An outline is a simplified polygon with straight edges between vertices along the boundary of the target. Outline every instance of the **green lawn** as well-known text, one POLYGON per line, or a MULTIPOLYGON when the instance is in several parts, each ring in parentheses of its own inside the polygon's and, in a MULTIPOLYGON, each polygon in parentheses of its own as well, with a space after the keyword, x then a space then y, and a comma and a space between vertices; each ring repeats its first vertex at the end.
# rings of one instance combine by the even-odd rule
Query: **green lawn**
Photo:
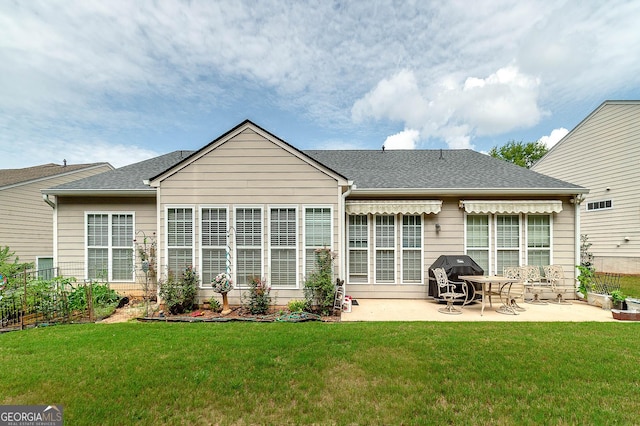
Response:
POLYGON ((0 335, 0 404, 63 404, 66 425, 182 424, 512 424, 637 424, 640 395, 640 347, 637 343, 640 327, 637 323, 311 323, 134 323, 55 326, 0 335))
POLYGON ((627 276, 622 276, 620 280, 621 289, 624 294, 631 297, 636 298, 640 298, 640 276, 636 275, 631 275, 627 276))

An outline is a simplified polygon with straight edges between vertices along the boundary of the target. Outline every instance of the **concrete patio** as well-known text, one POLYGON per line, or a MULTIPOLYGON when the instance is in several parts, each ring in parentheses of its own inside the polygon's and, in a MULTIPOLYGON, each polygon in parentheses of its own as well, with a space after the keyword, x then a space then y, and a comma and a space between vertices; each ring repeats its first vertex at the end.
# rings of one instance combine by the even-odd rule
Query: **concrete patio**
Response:
POLYGON ((520 305, 527 310, 517 315, 506 315, 495 311, 500 305, 500 301, 495 301, 492 307, 486 306, 482 317, 481 314, 481 303, 476 303, 465 306, 461 315, 451 315, 438 312, 438 308, 445 306, 430 299, 413 300, 399 299, 357 299, 358 305, 352 307, 351 312, 342 312, 342 321, 346 322, 361 321, 473 321, 485 322, 506 321, 567 322, 580 322, 589 321, 626 323, 631 321, 618 321, 613 319, 611 311, 587 304, 581 301, 575 301, 570 305, 560 305, 550 303, 546 305, 537 305, 526 303, 520 305))

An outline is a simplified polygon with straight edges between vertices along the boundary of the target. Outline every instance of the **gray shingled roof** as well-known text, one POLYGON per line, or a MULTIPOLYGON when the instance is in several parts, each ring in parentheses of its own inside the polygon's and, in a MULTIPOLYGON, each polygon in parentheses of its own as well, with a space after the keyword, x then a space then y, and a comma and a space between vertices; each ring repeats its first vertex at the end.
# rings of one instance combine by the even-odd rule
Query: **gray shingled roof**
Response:
POLYGON ((176 151, 126 166, 72 182, 67 183, 45 191, 53 193, 60 191, 75 190, 81 191, 94 190, 145 190, 156 191, 143 183, 143 182, 151 177, 161 173, 175 165, 191 154, 194 151, 186 151, 176 151))
POLYGON ((412 189, 486 189, 490 188, 507 189, 582 189, 581 187, 535 172, 472 150, 328 150, 311 150, 304 153, 330 168, 342 174, 354 182, 358 189, 389 189, 393 188, 412 189))
POLYGON ((39 179, 55 176, 80 170, 107 164, 107 163, 102 162, 100 163, 76 164, 59 165, 52 163, 24 168, 16 169, 0 169, 0 187, 24 183, 39 179))
MULTIPOLYGON (((375 150, 311 150, 302 152, 327 167, 353 181, 358 189, 492 189, 530 189, 579 190, 583 188, 471 150, 375 150)), ((45 192, 55 193, 59 191, 142 190, 155 191, 142 182, 164 172, 191 155, 194 151, 176 151, 168 154, 59 186, 45 192)))

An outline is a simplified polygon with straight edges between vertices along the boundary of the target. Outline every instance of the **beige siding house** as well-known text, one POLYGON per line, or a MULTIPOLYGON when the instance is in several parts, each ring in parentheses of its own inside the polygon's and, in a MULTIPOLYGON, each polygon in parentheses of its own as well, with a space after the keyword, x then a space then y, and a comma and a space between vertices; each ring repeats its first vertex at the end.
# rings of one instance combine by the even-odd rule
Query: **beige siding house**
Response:
POLYGON ((589 189, 580 206, 580 219, 581 233, 587 235, 594 255, 594 265, 597 271, 639 274, 640 268, 640 101, 605 101, 560 141, 540 160, 531 169, 560 179, 578 184, 589 189))
POLYGON ((383 298, 429 298, 428 267, 442 254, 469 254, 489 273, 501 272, 504 266, 528 264, 562 264, 569 279, 573 279, 579 238, 574 199, 583 195, 586 189, 468 150, 354 151, 302 151, 247 120, 195 152, 178 151, 89 178, 44 190, 54 202, 57 228, 56 261, 84 263, 84 280, 101 276, 124 289, 140 280, 140 262, 133 241, 141 235, 154 236, 158 249, 158 270, 161 277, 192 265, 201 277, 200 300, 211 297, 210 282, 217 273, 228 271, 237 287, 230 294, 230 300, 237 303, 252 276, 263 276, 272 287, 280 303, 303 296, 304 280, 314 266, 316 249, 327 247, 336 252, 335 276, 345 280, 348 294, 358 297, 383 298))
POLYGON ((51 207, 44 203, 41 189, 59 185, 81 179, 113 169, 109 164, 105 163, 65 165, 49 164, 19 169, 6 169, 0 170, 0 247, 7 246, 18 256, 21 262, 33 262, 35 266, 43 269, 51 267, 54 254, 53 244, 54 238, 54 224, 52 220, 51 207))

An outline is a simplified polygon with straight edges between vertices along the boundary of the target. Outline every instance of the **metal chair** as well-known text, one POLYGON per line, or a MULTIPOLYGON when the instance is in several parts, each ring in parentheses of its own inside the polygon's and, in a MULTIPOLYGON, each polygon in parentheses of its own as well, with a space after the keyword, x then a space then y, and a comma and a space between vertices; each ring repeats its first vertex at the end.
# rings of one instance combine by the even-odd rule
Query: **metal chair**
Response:
POLYGON ((501 298, 510 310, 523 312, 527 310, 517 303, 518 300, 524 301, 525 291, 525 287, 523 273, 523 268, 519 267, 505 267, 503 271, 503 276, 507 278, 514 279, 514 282, 505 287, 501 293, 501 298))
POLYGON ((466 301, 468 292, 466 283, 464 282, 450 281, 444 268, 434 268, 433 270, 437 285, 436 284, 438 297, 446 301, 447 303, 446 307, 440 308, 438 310, 439 312, 447 314, 461 314, 462 310, 455 307, 453 302, 463 299, 463 302, 466 301), (459 286, 461 290, 457 290, 459 286))
POLYGON ((561 266, 550 265, 544 267, 545 277, 550 286, 552 292, 556 294, 556 298, 548 301, 550 302, 560 304, 571 305, 572 303, 564 299, 563 295, 570 290, 575 291, 573 286, 566 286, 563 270, 561 266))
POLYGON ((526 301, 527 303, 543 305, 549 304, 545 301, 540 299, 540 296, 548 286, 542 280, 539 266, 522 266, 522 277, 524 280, 525 290, 533 295, 533 299, 526 301))

